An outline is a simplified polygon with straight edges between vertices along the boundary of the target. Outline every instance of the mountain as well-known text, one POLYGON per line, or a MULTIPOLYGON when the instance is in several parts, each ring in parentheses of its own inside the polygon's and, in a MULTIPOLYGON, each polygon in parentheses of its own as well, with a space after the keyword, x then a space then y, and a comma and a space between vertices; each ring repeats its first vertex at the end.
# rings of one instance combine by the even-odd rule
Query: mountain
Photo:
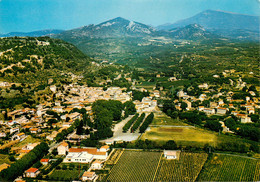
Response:
POLYGON ((1 80, 9 81, 13 82, 32 83, 36 81, 45 81, 50 77, 57 77, 57 79, 61 79, 65 77, 60 75, 70 72, 75 74, 79 73, 88 72, 90 64, 93 60, 84 54, 80 51, 73 45, 64 41, 47 37, 23 37, 9 37, 7 38, 0 38, 0 76, 1 80))
POLYGON ((0 37, 15 37, 13 36, 22 37, 37 37, 46 36, 50 36, 54 34, 58 34, 64 31, 65 30, 50 29, 48 30, 42 30, 30 32, 12 32, 5 34, 0 34, 0 37))
POLYGON ((156 32, 154 28, 150 26, 140 23, 132 21, 130 21, 120 17, 117 17, 117 18, 101 23, 97 25, 93 25, 93 24, 79 28, 63 32, 56 36, 53 36, 58 38, 63 37, 79 38, 80 37, 98 38, 119 37, 127 37, 132 36, 137 37, 141 37, 145 36, 152 35, 156 32))
POLYGON ((169 30, 174 28, 187 26, 187 25, 196 23, 202 26, 206 29, 211 30, 220 29, 235 30, 240 29, 254 31, 259 31, 260 18, 259 16, 255 16, 239 14, 229 12, 210 10, 206 10, 192 17, 182 20, 176 22, 172 24, 168 24, 159 26, 156 28, 159 30, 169 30))
POLYGON ((176 39, 193 40, 209 39, 212 38, 219 38, 218 36, 207 31, 200 25, 196 24, 192 24, 184 27, 171 29, 169 32, 169 33, 172 37, 176 39))

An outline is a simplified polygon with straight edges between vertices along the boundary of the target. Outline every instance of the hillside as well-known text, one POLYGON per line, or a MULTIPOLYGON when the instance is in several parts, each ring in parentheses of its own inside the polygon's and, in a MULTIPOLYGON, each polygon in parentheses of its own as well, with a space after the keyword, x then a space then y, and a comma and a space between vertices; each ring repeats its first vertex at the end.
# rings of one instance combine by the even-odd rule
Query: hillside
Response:
POLYGON ((20 82, 30 83, 30 82, 47 80, 49 76, 49 78, 54 77, 58 77, 62 74, 70 72, 74 73, 81 73, 87 70, 88 67, 91 60, 90 58, 86 56, 74 46, 61 40, 46 37, 36 38, 28 37, 26 38, 0 38, 0 67, 1 81, 20 82))
POLYGON ((93 25, 93 24, 79 28, 63 32, 55 37, 60 38, 70 39, 70 38, 74 39, 79 38, 94 38, 123 37, 133 36, 136 37, 141 37, 151 35, 155 32, 154 28, 144 24, 132 21, 130 21, 120 17, 117 17, 117 18, 101 23, 97 25, 93 25))
POLYGON ((177 39, 191 40, 195 40, 210 39, 219 38, 218 36, 211 33, 205 30, 201 25, 195 24, 191 24, 184 27, 177 28, 171 29, 169 34, 174 38, 177 39))
POLYGON ((42 30, 30 32, 12 32, 5 34, 0 34, 0 37, 12 37, 16 36, 21 37, 34 37, 49 36, 51 35, 58 34, 64 31, 64 30, 51 29, 49 30, 42 30))

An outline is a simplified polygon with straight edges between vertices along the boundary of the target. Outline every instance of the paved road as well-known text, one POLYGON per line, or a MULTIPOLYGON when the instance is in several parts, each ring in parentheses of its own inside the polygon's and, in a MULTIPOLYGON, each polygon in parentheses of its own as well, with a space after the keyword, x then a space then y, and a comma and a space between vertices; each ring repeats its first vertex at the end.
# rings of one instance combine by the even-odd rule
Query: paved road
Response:
POLYGON ((137 132, 133 133, 130 133, 130 129, 128 132, 125 133, 124 134, 122 129, 123 127, 134 115, 130 115, 129 117, 117 124, 115 126, 113 129, 114 135, 113 137, 105 140, 103 140, 103 142, 110 141, 110 142, 117 141, 132 141, 137 139, 140 135, 141 134, 137 132))

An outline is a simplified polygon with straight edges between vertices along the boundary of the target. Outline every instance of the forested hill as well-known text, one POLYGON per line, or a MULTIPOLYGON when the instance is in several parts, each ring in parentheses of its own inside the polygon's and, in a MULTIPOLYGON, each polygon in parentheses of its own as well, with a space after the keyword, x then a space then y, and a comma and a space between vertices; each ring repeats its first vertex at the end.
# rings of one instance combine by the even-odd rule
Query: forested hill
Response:
POLYGON ((70 72, 75 74, 80 73, 87 71, 90 65, 91 59, 85 55, 74 46, 64 41, 47 37, 40 37, 36 38, 30 37, 21 38, 14 37, 10 38, 0 38, 0 81, 20 82, 31 83, 35 81, 43 81, 53 77, 58 77, 66 73, 70 72))

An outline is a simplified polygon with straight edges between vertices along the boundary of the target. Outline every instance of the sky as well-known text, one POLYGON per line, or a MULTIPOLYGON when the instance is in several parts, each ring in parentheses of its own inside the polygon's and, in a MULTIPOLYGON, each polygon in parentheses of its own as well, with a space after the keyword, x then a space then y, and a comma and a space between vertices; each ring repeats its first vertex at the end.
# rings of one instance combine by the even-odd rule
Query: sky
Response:
POLYGON ((191 17, 205 10, 220 10, 244 14, 260 16, 260 0, 0 0, 0 33, 17 32, 29 32, 38 30, 53 29, 58 29, 67 30, 80 27, 91 24, 98 24, 107 20, 118 17, 122 17, 126 19, 135 21, 154 26, 156 26, 167 23, 173 23, 179 20, 191 17))

